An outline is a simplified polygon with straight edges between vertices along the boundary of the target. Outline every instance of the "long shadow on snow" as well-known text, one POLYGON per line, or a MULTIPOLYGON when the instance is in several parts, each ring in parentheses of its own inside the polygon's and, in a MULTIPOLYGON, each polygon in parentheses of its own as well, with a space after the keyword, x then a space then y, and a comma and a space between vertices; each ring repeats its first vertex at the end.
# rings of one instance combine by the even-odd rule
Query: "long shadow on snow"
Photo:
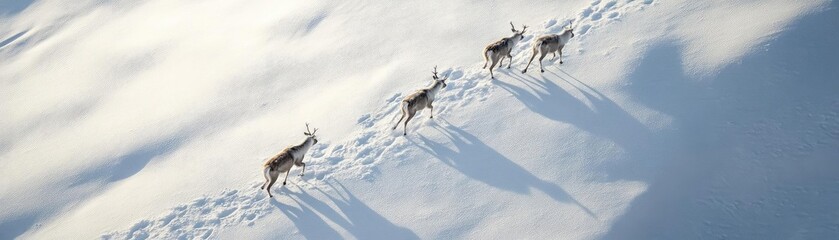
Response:
MULTIPOLYGON (((521 194, 529 194, 531 187, 540 190, 558 202, 569 202, 575 204, 590 216, 597 218, 592 211, 577 201, 558 185, 538 178, 528 171, 502 155, 473 135, 457 127, 451 125, 446 122, 446 127, 434 124, 435 128, 450 139, 456 149, 450 149, 445 145, 431 140, 419 134, 419 139, 425 144, 415 144, 415 145, 469 177, 497 188, 521 194)), ((438 121, 445 121, 439 118, 438 121)))
POLYGON ((628 90, 636 101, 673 117, 676 133, 665 137, 669 148, 677 149, 680 154, 655 152, 659 157, 650 159, 632 158, 633 164, 650 164, 644 162, 655 161, 657 167, 649 170, 656 173, 642 180, 649 184, 648 189, 634 200, 625 214, 617 219, 603 239, 670 239, 693 238, 734 239, 833 239, 839 232, 836 222, 839 216, 835 201, 839 196, 839 147, 839 69, 837 65, 839 31, 825 31, 824 26, 839 26, 839 3, 834 1, 829 10, 802 19, 777 38, 769 42, 767 51, 756 52, 747 56, 739 63, 729 65, 711 79, 697 79, 683 73, 679 43, 665 43, 650 49, 628 80, 632 83, 628 90))
MULTIPOLYGON (((586 84, 582 81, 560 69, 559 74, 547 69, 544 74, 549 74, 566 82, 572 88, 563 88, 543 75, 538 79, 530 75, 513 72, 502 72, 516 80, 526 87, 500 81, 493 81, 494 84, 509 92, 532 111, 552 120, 571 124, 580 129, 596 136, 611 140, 628 152, 629 158, 653 158, 658 157, 648 151, 659 143, 660 139, 651 133, 647 128, 608 97, 586 84), (578 92, 586 99, 579 99, 568 92, 573 91, 578 92), (586 105, 585 101, 589 102, 591 106, 586 105)), ((616 159, 600 166, 599 171, 608 173, 610 178, 629 179, 635 179, 644 178, 645 174, 638 174, 643 167, 634 163, 630 163, 624 159, 616 159)), ((549 68, 560 68, 556 65, 549 68)))
POLYGON ((0 49, 1 49, 8 44, 14 41, 20 37, 28 32, 30 30, 25 30, 13 35, 2 41, 0 41, 0 49))
POLYGON ((29 213, 31 214, 20 216, 12 217, 4 219, 0 219, 0 239, 14 239, 29 230, 38 218, 34 213, 29 213))
POLYGON ((15 15, 29 7, 35 0, 5 0, 0 3, 0 16, 7 15, 15 15))
MULTIPOLYGON (((88 170, 77 175, 76 181, 68 184, 70 188, 100 181, 104 181, 108 183, 119 181, 138 173, 153 159, 158 156, 163 155, 177 148, 187 137, 183 137, 155 143, 142 147, 116 159, 110 164, 104 166, 88 170)), ((39 220, 39 211, 34 211, 25 214, 24 217, 20 217, 16 219, 4 222, 0 222, 0 239, 13 238, 22 234, 32 228, 35 223, 39 220)))
POLYGON ((307 239, 340 239, 342 238, 339 233, 318 216, 315 211, 298 201, 297 199, 291 198, 299 208, 281 203, 271 198, 269 202, 287 216, 291 222, 295 225, 299 232, 307 239))
POLYGON ((340 189, 335 187, 330 181, 326 183, 334 190, 332 195, 320 189, 316 190, 331 200, 338 209, 334 209, 327 204, 314 197, 301 188, 301 193, 288 192, 290 197, 299 205, 299 209, 271 200, 272 204, 280 209, 298 228, 307 239, 341 239, 340 234, 329 226, 324 219, 320 218, 316 213, 320 213, 330 221, 344 228, 357 239, 374 239, 384 237, 391 239, 420 239, 417 235, 409 229, 395 225, 365 204, 340 183, 336 182, 340 189))
POLYGON ((73 187, 99 180, 103 180, 108 183, 114 182, 125 179, 138 173, 153 159, 158 156, 164 155, 178 148, 184 141, 184 137, 156 142, 134 150, 122 156, 115 159, 109 164, 102 167, 89 170, 80 174, 76 182, 72 183, 68 186, 73 187))

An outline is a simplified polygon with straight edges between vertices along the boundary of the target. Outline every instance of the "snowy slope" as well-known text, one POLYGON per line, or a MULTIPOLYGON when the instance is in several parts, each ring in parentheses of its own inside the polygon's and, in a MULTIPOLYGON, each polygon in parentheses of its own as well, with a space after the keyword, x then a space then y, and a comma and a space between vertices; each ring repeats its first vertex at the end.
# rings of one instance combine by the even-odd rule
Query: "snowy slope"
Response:
POLYGON ((839 23, 835 1, 596 1, 563 2, 413 2, 375 3, 363 1, 302 3, 205 1, 14 2, 0 7, 0 116, 0 238, 161 238, 488 238, 646 239, 701 238, 827 238, 839 234, 839 210, 831 200, 839 197, 839 102, 836 61, 838 33, 830 30, 839 23), (304 121, 319 127, 320 143, 309 153, 306 177, 296 177, 272 199, 259 190, 261 161, 287 146, 301 141, 304 121), (434 64, 452 79, 435 104, 435 119, 423 113, 410 124, 407 138, 392 130, 400 98, 427 83, 434 64), (565 64, 546 60, 546 72, 521 74, 534 35, 559 32, 568 20, 575 20, 577 35, 565 52, 565 64), (513 69, 500 69, 492 81, 480 66, 482 46, 507 34, 507 21, 530 25, 532 33, 516 48, 513 69))

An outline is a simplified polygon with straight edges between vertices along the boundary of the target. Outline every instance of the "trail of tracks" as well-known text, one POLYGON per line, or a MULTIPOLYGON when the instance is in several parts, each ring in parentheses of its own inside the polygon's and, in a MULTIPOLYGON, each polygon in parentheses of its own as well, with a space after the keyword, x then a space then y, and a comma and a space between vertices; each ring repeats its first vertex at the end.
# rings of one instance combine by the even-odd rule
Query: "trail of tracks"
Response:
MULTIPOLYGON (((348 179, 362 179, 374 181, 381 161, 401 161, 399 157, 409 146, 406 141, 394 141, 402 135, 390 129, 395 123, 394 116, 404 94, 397 93, 384 100, 381 106, 372 113, 361 116, 356 123, 361 128, 348 139, 339 143, 321 143, 312 148, 307 159, 308 167, 307 174, 302 178, 295 178, 276 196, 307 194, 304 189, 327 189, 325 181, 348 179)), ((107 233, 101 236, 106 239, 204 239, 209 238, 222 227, 242 224, 249 225, 277 209, 264 192, 260 192, 261 178, 258 169, 254 169, 254 180, 241 190, 224 190, 219 194, 196 199, 189 203, 180 205, 157 217, 140 220, 128 229, 107 233)), ((494 86, 489 82, 488 71, 476 67, 447 69, 441 74, 450 76, 448 86, 435 101, 437 115, 445 115, 447 111, 483 101, 490 97, 491 90, 494 86)), ((652 0, 618 0, 607 1, 595 0, 588 6, 579 11, 574 22, 577 37, 576 41, 584 40, 589 32, 605 26, 628 12, 640 10, 652 3, 652 0)), ((562 32, 569 19, 550 19, 544 23, 544 28, 528 36, 516 46, 515 52, 529 52, 531 40, 540 34, 562 32)), ((415 131, 429 121, 422 113, 409 126, 409 131, 415 131)), ((521 54, 513 60, 518 64, 524 62, 527 54, 521 54)))

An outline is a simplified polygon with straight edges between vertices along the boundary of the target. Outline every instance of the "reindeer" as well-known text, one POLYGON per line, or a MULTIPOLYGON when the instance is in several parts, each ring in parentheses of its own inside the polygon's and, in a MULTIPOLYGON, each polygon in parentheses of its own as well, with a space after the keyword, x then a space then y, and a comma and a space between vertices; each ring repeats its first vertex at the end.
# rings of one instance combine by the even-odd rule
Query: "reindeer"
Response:
POLYGON ((299 166, 303 168, 299 176, 303 176, 306 164, 303 161, 305 153, 309 150, 309 148, 318 142, 318 141, 315 135, 318 129, 316 128, 310 132, 308 123, 306 123, 306 131, 303 135, 307 136, 303 143, 293 146, 288 147, 264 163, 264 168, 263 172, 266 182, 262 185, 261 189, 267 189, 269 197, 273 197, 270 191, 271 187, 277 180, 280 173, 285 172, 286 174, 283 184, 285 186, 292 165, 299 166))
POLYGON ((553 53, 553 57, 556 58, 556 52, 559 52, 560 58, 560 64, 564 63, 562 62, 562 50, 569 40, 574 37, 573 29, 570 21, 569 24, 561 34, 552 34, 541 36, 534 41, 532 45, 533 54, 524 70, 521 71, 525 74, 530 64, 538 53, 541 53, 540 60, 540 67, 541 73, 545 71, 542 65, 542 59, 549 53, 553 53))
POLYGON ((513 48, 519 41, 523 39, 523 34, 525 33, 527 26, 524 24, 521 31, 516 30, 512 22, 510 22, 511 28, 513 35, 509 37, 503 38, 497 41, 486 46, 484 50, 485 63, 483 67, 485 69, 491 58, 492 63, 489 69, 492 78, 494 79, 494 75, 492 70, 497 63, 499 63, 499 67, 503 66, 502 62, 505 57, 509 58, 509 63, 507 68, 510 68, 512 59, 511 52, 513 48))
POLYGON ((402 115, 392 130, 396 129, 401 121, 405 118, 403 136, 407 134, 407 125, 417 112, 426 108, 426 107, 430 109, 431 114, 430 118, 433 118, 433 108, 432 103, 439 91, 446 86, 445 82, 448 77, 441 79, 437 76, 437 67, 435 66, 433 72, 433 78, 435 82, 428 88, 421 89, 406 97, 401 104, 402 115))

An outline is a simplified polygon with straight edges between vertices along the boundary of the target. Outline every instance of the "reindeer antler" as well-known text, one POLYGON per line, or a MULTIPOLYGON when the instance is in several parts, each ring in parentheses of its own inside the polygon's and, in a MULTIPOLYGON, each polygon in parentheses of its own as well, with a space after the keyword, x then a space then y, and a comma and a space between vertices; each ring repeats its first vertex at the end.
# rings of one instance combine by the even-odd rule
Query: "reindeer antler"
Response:
MULTIPOLYGON (((432 72, 433 74, 434 81, 435 80, 440 80, 439 76, 437 75, 438 73, 436 64, 432 72)), ((449 75, 450 75, 451 72, 450 72, 441 80, 443 81, 447 80, 449 75)))
POLYGON ((521 33, 524 33, 526 30, 528 26, 527 25, 523 25, 523 27, 521 33))
POLYGON ((515 32, 516 30, 514 25, 511 20, 510 24, 511 26, 511 30, 515 32))
POLYGON ((314 133, 318 130, 316 127, 314 132, 310 131, 309 126, 309 124, 307 123, 305 123, 306 127, 306 132, 303 134, 310 136, 314 135, 314 133))

